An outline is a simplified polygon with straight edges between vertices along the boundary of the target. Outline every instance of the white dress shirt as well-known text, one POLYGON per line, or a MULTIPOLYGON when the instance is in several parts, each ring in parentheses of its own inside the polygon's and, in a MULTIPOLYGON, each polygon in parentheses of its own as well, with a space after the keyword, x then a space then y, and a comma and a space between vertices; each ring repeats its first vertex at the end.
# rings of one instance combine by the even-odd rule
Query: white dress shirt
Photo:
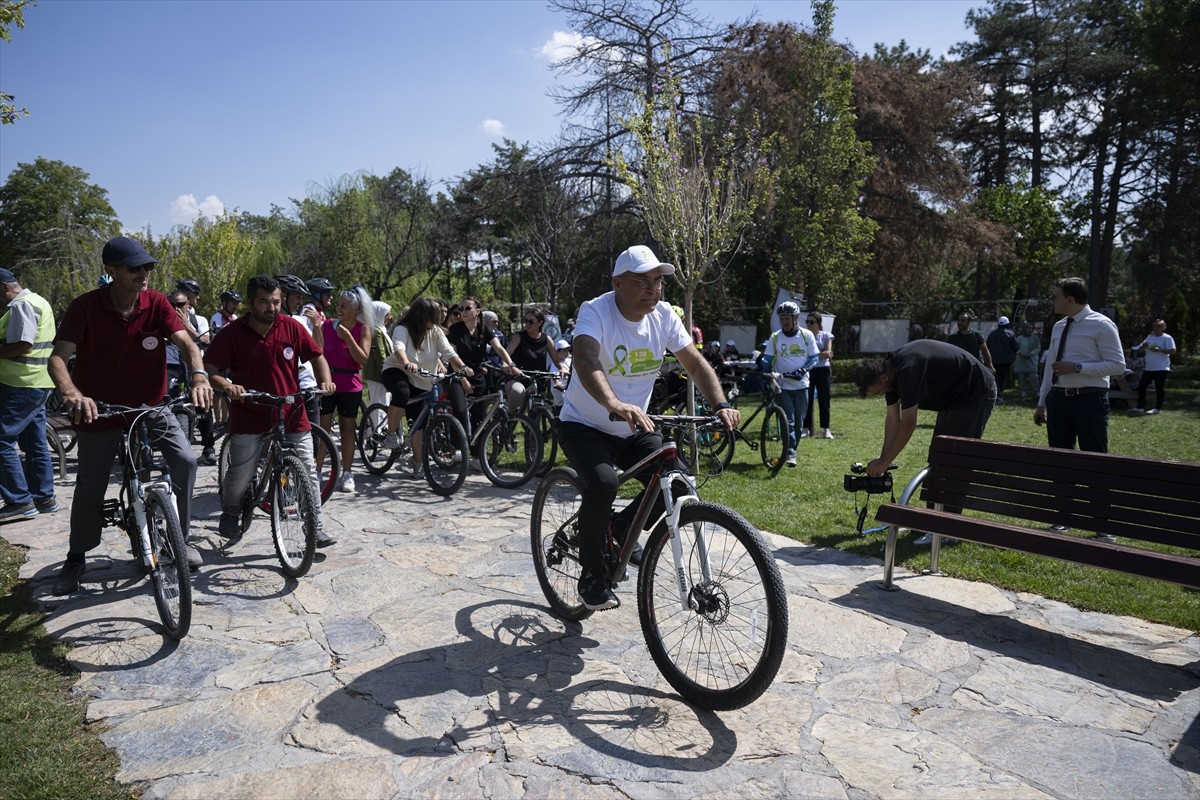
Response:
POLYGON ((1064 317, 1054 325, 1049 346, 1046 352, 1045 367, 1039 395, 1039 405, 1044 407, 1051 388, 1109 388, 1109 376, 1124 375, 1126 368, 1122 346, 1116 324, 1106 316, 1085 305, 1074 315, 1062 356, 1057 357, 1060 340, 1068 318, 1064 317), (1080 372, 1069 372, 1058 377, 1057 384, 1053 380, 1053 364, 1057 361, 1081 364, 1080 372))

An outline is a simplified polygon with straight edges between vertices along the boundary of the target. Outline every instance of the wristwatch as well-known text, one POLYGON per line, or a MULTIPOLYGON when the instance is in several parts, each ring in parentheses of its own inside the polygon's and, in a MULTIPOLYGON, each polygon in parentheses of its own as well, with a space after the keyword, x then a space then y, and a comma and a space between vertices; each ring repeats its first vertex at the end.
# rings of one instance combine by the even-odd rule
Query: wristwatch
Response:
POLYGON ((719 410, 730 409, 733 407, 729 402, 725 401, 716 405, 714 410, 719 411, 719 410))
POLYGON ((1077 374, 1078 373, 1082 371, 1083 366, 1081 362, 1075 362, 1074 366, 1074 370, 1077 374))
POLYGON ((198 375, 196 374, 202 375, 207 378, 209 377, 209 371, 202 369, 193 369, 191 372, 192 375, 198 375))

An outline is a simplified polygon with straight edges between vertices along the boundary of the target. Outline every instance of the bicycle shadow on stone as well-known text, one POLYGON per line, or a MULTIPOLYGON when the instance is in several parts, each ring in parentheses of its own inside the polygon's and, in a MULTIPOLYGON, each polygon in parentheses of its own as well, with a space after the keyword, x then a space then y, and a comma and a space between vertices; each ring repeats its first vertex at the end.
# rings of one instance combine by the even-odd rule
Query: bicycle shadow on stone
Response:
POLYGON ((91 673, 120 672, 149 667, 165 660, 179 649, 180 642, 169 637, 162 630, 156 615, 154 619, 133 617, 109 617, 89 619, 54 629, 51 633, 56 640, 70 643, 72 649, 65 657, 78 671, 91 673))
MULTIPOLYGON (((1183 666, 1168 664, 1081 638, 1078 633, 1045 629, 1007 616, 986 613, 911 591, 885 592, 870 584, 864 584, 830 601, 834 604, 891 620, 903 626, 922 629, 943 638, 963 642, 967 645, 1152 700, 1170 703, 1186 693, 1200 689, 1200 677, 1183 666)), ((897 580, 901 585, 920 576, 897 580)))
POLYGON ((673 773, 714 770, 728 762, 736 748, 736 736, 715 714, 695 711, 674 696, 627 682, 618 645, 603 648, 596 640, 583 636, 580 624, 559 621, 545 608, 521 601, 491 601, 461 608, 455 618, 460 641, 403 655, 350 681, 343 689, 319 701, 292 735, 301 746, 342 754, 454 755, 472 751, 504 751, 512 759, 531 758, 580 772, 615 777, 613 759, 620 761, 615 773, 636 774, 645 781, 647 771, 661 771, 664 781, 673 773), (606 651, 585 663, 586 650, 606 651), (576 682, 583 673, 602 676, 576 682))

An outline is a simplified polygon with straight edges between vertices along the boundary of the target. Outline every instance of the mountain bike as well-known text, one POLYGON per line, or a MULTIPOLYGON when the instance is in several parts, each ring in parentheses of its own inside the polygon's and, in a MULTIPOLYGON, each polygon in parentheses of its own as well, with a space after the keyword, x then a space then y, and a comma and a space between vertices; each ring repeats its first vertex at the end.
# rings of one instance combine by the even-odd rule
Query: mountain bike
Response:
POLYGON ((158 612, 166 633, 173 640, 183 639, 190 627, 192 608, 192 588, 185 541, 173 493, 170 474, 161 458, 156 458, 153 450, 154 437, 163 435, 161 426, 157 431, 152 428, 151 417, 157 416, 159 426, 189 399, 176 398, 154 406, 138 407, 97 403, 98 418, 123 417, 125 423, 122 442, 119 451, 122 470, 122 481, 118 496, 105 501, 100 510, 103 525, 116 525, 127 533, 133 546, 135 558, 150 577, 158 612))
POLYGON ((731 450, 734 438, 740 438, 753 450, 758 451, 763 463, 773 475, 777 474, 785 462, 785 456, 789 446, 789 428, 784 410, 776 401, 781 391, 780 381, 785 376, 776 372, 769 372, 763 374, 764 380, 762 399, 759 405, 740 425, 736 435, 730 439, 731 450), (760 413, 764 414, 757 442, 748 437, 745 432, 748 427, 760 413))
MULTIPOLYGON (((480 396, 468 395, 467 434, 470 448, 480 460, 480 468, 491 483, 499 488, 516 488, 525 484, 538 470, 543 455, 541 437, 532 420, 522 412, 511 412, 508 407, 505 387, 501 386, 496 392, 480 396), (476 428, 471 422, 470 407, 485 403, 489 410, 476 428)), ((498 372, 503 371, 484 362, 483 369, 498 372)))
POLYGON ((238 400, 273 406, 276 419, 271 431, 263 435, 255 473, 243 497, 240 527, 243 534, 249 530, 255 508, 259 507, 270 513, 272 536, 276 552, 284 572, 291 577, 300 577, 308 572, 315 554, 317 526, 320 504, 310 478, 311 465, 294 452, 293 446, 286 438, 286 408, 298 402, 303 403, 308 390, 286 395, 248 390, 239 395, 238 400))
MULTIPOLYGON (((782 662, 787 643, 788 611, 781 573, 760 534, 734 510, 699 499, 694 478, 679 468, 676 445, 668 440, 663 447, 621 474, 621 485, 641 475, 652 475, 630 528, 636 535, 615 536, 611 522, 606 565, 614 589, 625 579, 635 543, 649 529, 637 583, 637 604, 643 635, 652 657, 662 674, 687 702, 711 710, 732 710, 753 702, 770 686, 782 662), (649 519, 657 497, 662 496, 666 512, 657 519, 649 519)), ((578 556, 581 483, 573 468, 552 468, 537 489, 531 515, 531 546, 537 579, 555 615, 576 622, 593 614, 576 594, 581 570, 578 556)), ((719 417, 650 416, 666 432, 679 424, 723 425, 719 417)))
POLYGON ((534 474, 539 477, 543 476, 554 466, 558 452, 558 413, 552 398, 551 387, 554 381, 563 378, 562 374, 543 371, 523 370, 524 375, 532 380, 532 385, 528 387, 523 412, 533 424, 538 433, 541 443, 541 457, 540 464, 534 474))
MULTIPOLYGON (((316 466, 320 501, 323 505, 332 494, 339 474, 340 459, 339 452, 330 434, 319 426, 319 421, 310 419, 311 433, 313 440, 313 449, 316 466), (321 457, 322 452, 325 457, 321 457)), ((227 436, 222 442, 218 457, 218 496, 222 495, 225 476, 229 465, 229 440, 227 436)), ((220 396, 227 404, 228 402, 223 393, 215 391, 214 395, 220 396)))

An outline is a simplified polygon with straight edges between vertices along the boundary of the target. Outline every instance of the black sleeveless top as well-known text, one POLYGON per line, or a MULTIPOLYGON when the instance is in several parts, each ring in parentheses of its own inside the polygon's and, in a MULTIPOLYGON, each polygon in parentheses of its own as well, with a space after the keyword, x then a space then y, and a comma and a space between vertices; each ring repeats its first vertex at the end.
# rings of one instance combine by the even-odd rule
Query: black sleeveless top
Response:
POLYGON ((515 364, 520 370, 547 371, 547 350, 550 336, 543 334, 539 340, 535 341, 522 330, 517 335, 517 343, 513 358, 515 364))

